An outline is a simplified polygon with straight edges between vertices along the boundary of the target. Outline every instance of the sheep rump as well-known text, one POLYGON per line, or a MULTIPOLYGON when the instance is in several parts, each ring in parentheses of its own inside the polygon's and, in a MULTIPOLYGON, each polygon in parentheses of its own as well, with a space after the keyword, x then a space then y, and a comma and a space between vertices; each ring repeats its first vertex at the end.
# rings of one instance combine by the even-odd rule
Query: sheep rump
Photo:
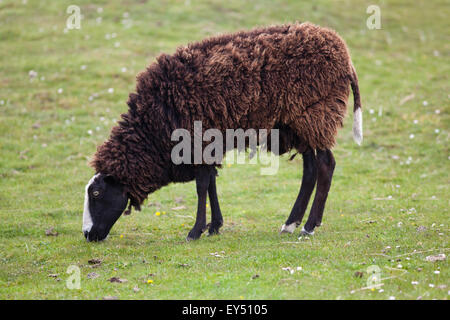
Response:
POLYGON ((99 146, 92 162, 96 172, 112 175, 123 184, 131 199, 131 204, 138 209, 148 194, 171 182, 185 182, 195 179, 195 165, 174 165, 170 157, 172 148, 177 143, 170 140, 173 129, 182 128, 193 131, 194 121, 202 121, 203 131, 212 128, 219 129, 225 135, 225 129, 280 129, 280 155, 293 149, 303 153, 308 147, 315 149, 329 149, 333 147, 338 128, 342 127, 351 83, 355 98, 355 110, 360 107, 356 75, 345 42, 332 30, 306 23, 286 24, 213 37, 178 48, 173 55, 162 54, 143 72, 138 75, 136 93, 131 93, 128 100, 129 110, 112 130, 110 137, 105 143, 99 146))

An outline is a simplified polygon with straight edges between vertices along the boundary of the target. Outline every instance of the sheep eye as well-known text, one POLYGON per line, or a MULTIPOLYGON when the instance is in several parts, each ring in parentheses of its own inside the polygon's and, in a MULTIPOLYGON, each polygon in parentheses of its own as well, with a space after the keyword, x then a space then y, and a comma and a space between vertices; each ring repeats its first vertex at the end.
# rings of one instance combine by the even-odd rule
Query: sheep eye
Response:
POLYGON ((96 198, 100 193, 100 192, 96 190, 96 191, 93 192, 93 194, 96 198))

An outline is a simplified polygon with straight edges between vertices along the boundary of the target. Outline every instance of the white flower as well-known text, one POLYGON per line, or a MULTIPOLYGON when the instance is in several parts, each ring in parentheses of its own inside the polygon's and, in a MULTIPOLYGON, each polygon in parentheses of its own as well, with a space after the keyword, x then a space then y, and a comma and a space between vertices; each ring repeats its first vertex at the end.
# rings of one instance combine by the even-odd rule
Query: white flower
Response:
POLYGON ((435 129, 434 131, 437 135, 440 131, 439 129, 435 129))
POLYGON ((123 73, 127 71, 127 68, 126 67, 122 67, 121 69, 121 73, 122 71, 123 73))
POLYGON ((85 65, 81 65, 80 68, 82 70, 86 70, 87 66, 85 65))
POLYGON ((395 297, 394 296, 390 296, 389 299, 390 300, 395 300, 395 297))
POLYGON ((108 91, 108 93, 113 93, 114 91, 114 89, 113 88, 109 88, 108 91))
POLYGON ((423 100, 423 106, 427 106, 428 104, 429 103, 425 100, 424 102, 423 100))
POLYGON ((412 139, 416 136, 414 134, 410 134, 409 137, 411 139, 412 139))
POLYGON ((88 130, 87 132, 90 136, 91 134, 92 136, 93 132, 92 130, 88 130))
POLYGON ((440 110, 438 109, 436 109, 435 112, 436 114, 440 114, 440 110))
POLYGON ((413 285, 417 285, 420 283, 417 281, 412 281, 411 284, 413 285))
POLYGON ((103 8, 99 7, 98 9, 97 7, 97 13, 102 13, 103 12, 103 8))
POLYGON ((414 124, 418 124, 419 121, 418 120, 414 120, 413 122, 414 124))
POLYGON ((60 94, 64 91, 62 90, 64 89, 60 88, 57 90, 58 94, 60 94))
POLYGON ((38 73, 36 72, 37 71, 31 70, 29 72, 29 77, 32 79, 36 77, 37 77, 38 73))
POLYGON ((434 274, 440 274, 440 272, 441 271, 438 270, 434 271, 434 274))

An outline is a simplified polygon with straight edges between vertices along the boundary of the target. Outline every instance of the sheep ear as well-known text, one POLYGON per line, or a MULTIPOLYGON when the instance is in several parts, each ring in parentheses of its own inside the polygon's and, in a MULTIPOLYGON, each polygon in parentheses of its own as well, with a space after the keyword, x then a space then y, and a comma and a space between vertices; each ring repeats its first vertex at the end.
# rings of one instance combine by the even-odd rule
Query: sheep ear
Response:
POLYGON ((129 98, 127 102, 128 105, 131 110, 135 111, 137 108, 138 95, 134 93, 130 93, 129 96, 129 98))

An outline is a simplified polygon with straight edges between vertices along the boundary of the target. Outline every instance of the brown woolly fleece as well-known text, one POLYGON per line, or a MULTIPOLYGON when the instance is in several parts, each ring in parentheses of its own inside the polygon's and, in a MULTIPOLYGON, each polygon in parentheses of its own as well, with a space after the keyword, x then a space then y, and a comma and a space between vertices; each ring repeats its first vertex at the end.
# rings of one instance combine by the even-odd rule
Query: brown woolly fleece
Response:
POLYGON ((97 173, 110 174, 123 184, 131 199, 131 204, 138 210, 148 194, 171 182, 185 182, 195 179, 195 165, 174 165, 170 158, 172 147, 178 143, 170 140, 173 129, 182 128, 193 131, 194 121, 202 121, 203 130, 214 128, 221 130, 224 135, 226 129, 280 129, 280 155, 292 149, 303 152, 309 147, 316 149, 328 149, 333 147, 338 128, 342 126, 351 83, 355 97, 355 110, 360 106, 357 79, 346 44, 334 31, 308 23, 296 23, 279 26, 273 26, 213 37, 178 48, 173 55, 162 54, 143 72, 138 75, 136 93, 131 93, 128 100, 129 110, 112 130, 110 137, 103 145, 99 146, 92 163, 97 173))

